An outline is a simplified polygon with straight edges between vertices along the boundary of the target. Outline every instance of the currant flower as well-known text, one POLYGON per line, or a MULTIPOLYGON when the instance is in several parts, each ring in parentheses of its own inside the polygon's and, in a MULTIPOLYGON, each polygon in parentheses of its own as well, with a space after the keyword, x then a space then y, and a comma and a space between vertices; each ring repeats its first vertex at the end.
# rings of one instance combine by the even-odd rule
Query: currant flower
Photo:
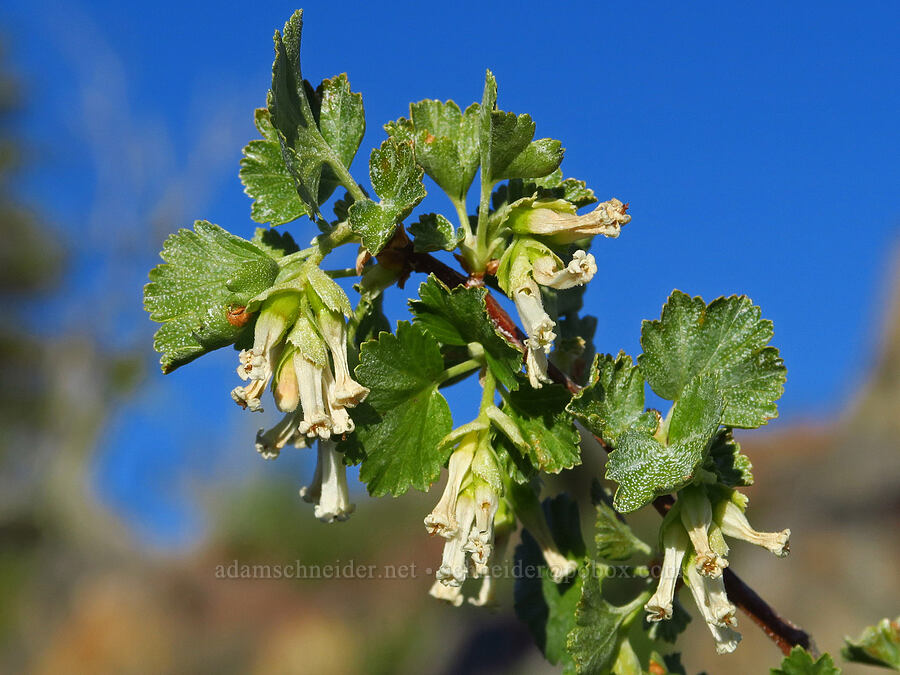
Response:
POLYGON ((313 482, 300 490, 300 495, 306 502, 315 504, 314 513, 316 518, 327 523, 347 520, 356 507, 349 501, 349 492, 342 454, 336 450, 336 441, 320 439, 318 443, 318 457, 313 482))
POLYGON ((448 464, 448 480, 441 497, 434 509, 425 517, 424 522, 428 533, 432 535, 439 535, 448 539, 456 535, 458 528, 458 521, 456 515, 457 501, 463 481, 467 475, 480 439, 478 431, 471 431, 462 437, 456 450, 451 454, 448 464))
POLYGON ((647 621, 654 622, 671 619, 673 611, 674 595, 677 581, 681 576, 683 559, 690 546, 689 539, 681 523, 677 520, 663 525, 662 541, 664 556, 657 589, 653 596, 649 599, 644 608, 648 612, 647 621))
POLYGON ((714 551, 710 543, 709 532, 712 522, 712 510, 710 502, 703 489, 698 487, 693 487, 681 490, 679 502, 681 519, 693 546, 696 555, 694 559, 700 574, 712 578, 717 578, 721 577, 723 569, 729 565, 725 557, 714 551))
POLYGON ((731 499, 723 500, 716 505, 715 520, 721 529, 722 533, 730 538, 743 540, 766 549, 778 557, 786 557, 790 551, 790 529, 786 529, 779 532, 759 532, 752 528, 745 514, 746 497, 735 491, 731 499))
POLYGON ((733 652, 736 648, 741 639, 740 633, 735 630, 737 624, 734 605, 729 602, 725 593, 723 580, 719 577, 714 579, 700 574, 701 566, 693 559, 685 565, 684 574, 685 583, 689 588, 697 606, 715 640, 717 652, 721 654, 733 652))
POLYGON ((590 281, 597 272, 597 265, 593 255, 583 250, 575 250, 572 259, 565 267, 561 267, 561 263, 556 256, 546 256, 536 259, 533 265, 533 276, 536 282, 542 285, 556 289, 563 290, 583 285, 590 281))
POLYGON ((546 237, 559 244, 571 243, 580 239, 597 235, 603 235, 609 238, 615 238, 619 236, 622 227, 630 222, 631 216, 627 214, 628 205, 615 198, 598 204, 592 212, 581 216, 577 215, 575 205, 567 201, 559 199, 543 199, 525 198, 511 205, 510 211, 506 223, 514 233, 546 237))
POLYGON ((468 541, 471 530, 475 521, 476 509, 474 498, 470 490, 464 492, 457 497, 455 519, 457 524, 456 533, 445 542, 443 551, 441 564, 436 574, 437 580, 447 585, 460 586, 468 576, 465 545, 468 541))

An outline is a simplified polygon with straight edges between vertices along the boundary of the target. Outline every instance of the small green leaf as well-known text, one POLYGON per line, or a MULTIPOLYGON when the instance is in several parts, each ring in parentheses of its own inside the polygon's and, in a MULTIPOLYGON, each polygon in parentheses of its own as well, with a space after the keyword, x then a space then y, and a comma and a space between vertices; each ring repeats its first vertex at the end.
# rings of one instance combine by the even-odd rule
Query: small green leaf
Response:
POLYGON ((381 333, 377 340, 364 343, 361 348, 360 362, 355 371, 360 383, 369 388, 370 393, 364 405, 369 412, 368 417, 362 420, 355 414, 358 438, 365 452, 359 476, 374 497, 389 494, 397 496, 412 488, 426 490, 437 478, 452 449, 439 447, 440 440, 453 428, 449 405, 436 388, 444 367, 437 341, 420 327, 406 322, 399 322, 396 335, 381 333))
POLYGON ((619 437, 631 428, 653 436, 659 423, 659 413, 644 410, 644 380, 638 368, 632 364, 631 357, 621 352, 615 359, 610 355, 596 355, 587 386, 573 398, 567 409, 592 432, 597 435, 611 448, 615 448, 619 437))
POLYGON ((277 131, 285 164, 294 181, 296 190, 310 215, 319 216, 319 206, 327 200, 338 183, 336 171, 346 169, 351 162, 365 130, 364 114, 360 94, 351 94, 345 74, 326 81, 315 91, 302 77, 300 61, 300 48, 302 28, 302 10, 298 10, 285 24, 283 33, 275 32, 275 58, 267 104, 273 126, 277 131))
POLYGON ((874 626, 867 627, 855 641, 845 637, 845 645, 842 649, 842 657, 848 661, 886 667, 900 672, 900 617, 892 621, 886 618, 874 626))
MULTIPOLYGON (((581 574, 558 584, 551 579, 539 545, 526 529, 515 551, 515 569, 520 571, 515 580, 514 595, 514 606, 517 617, 526 624, 538 647, 550 663, 574 667, 566 650, 567 637, 575 622, 575 608, 581 596, 582 579, 581 574)), ((543 508, 550 530, 561 553, 569 559, 583 560, 585 553, 584 543, 581 538, 580 521, 577 504, 565 493, 544 501, 543 508)))
MULTIPOLYGON (((509 448, 511 456, 517 449, 536 469, 549 473, 558 473, 581 463, 580 438, 571 416, 566 411, 566 405, 570 399, 570 393, 562 385, 546 385, 539 391, 527 386, 522 386, 508 394, 502 410, 513 420, 525 442, 524 446, 509 448)), ((510 439, 504 437, 504 443, 510 439)))
POLYGON ((603 501, 596 504, 597 517, 594 537, 597 558, 604 560, 617 561, 627 560, 639 552, 649 553, 649 547, 635 536, 628 524, 621 520, 614 510, 603 501))
POLYGON ((364 246, 375 256, 389 242, 397 226, 427 194, 422 181, 423 171, 415 162, 414 152, 411 144, 391 137, 371 152, 370 161, 370 176, 375 192, 381 199, 380 204, 368 199, 354 203, 349 210, 349 220, 352 231, 361 237, 364 246))
POLYGON ((479 104, 472 104, 463 112, 454 101, 443 102, 428 99, 410 105, 410 120, 402 118, 385 126, 389 133, 399 139, 413 141, 417 162, 432 179, 456 202, 463 202, 479 165, 478 125, 479 117, 479 104))
POLYGON ((619 437, 617 449, 609 455, 606 476, 618 483, 613 505, 620 512, 624 513, 636 510, 659 496, 681 488, 692 481, 697 469, 705 459, 708 448, 718 428, 725 404, 714 377, 701 375, 694 378, 685 389, 681 398, 675 405, 669 425, 667 444, 663 444, 647 432, 635 429, 629 430, 619 437))
POLYGON ((654 391, 666 399, 677 400, 685 387, 698 373, 716 374, 727 404, 722 425, 744 428, 758 427, 777 415, 776 401, 783 392, 786 370, 776 348, 767 345, 773 336, 773 322, 761 319, 761 310, 745 296, 732 296, 715 300, 707 306, 700 297, 693 298, 679 291, 674 291, 663 308, 661 320, 643 322, 641 342, 644 352, 638 360, 641 371, 654 391))
POLYGON ((485 305, 486 289, 475 287, 470 288, 458 287, 451 290, 431 274, 419 287, 419 299, 409 303, 416 322, 421 325, 432 335, 445 345, 465 346, 471 343, 478 343, 484 348, 487 364, 498 381, 510 390, 519 385, 515 375, 521 370, 522 354, 499 334, 487 314, 485 305))
POLYGON ((254 200, 251 210, 251 218, 258 223, 268 223, 274 226, 290 222, 308 213, 306 206, 297 193, 293 176, 285 164, 277 132, 273 126, 267 109, 257 109, 255 115, 256 126, 264 139, 251 141, 244 149, 239 175, 246 194, 254 200))
POLYGON ((536 125, 528 114, 517 115, 496 109, 497 85, 493 74, 488 70, 486 74, 485 88, 479 116, 479 127, 481 164, 485 182, 490 184, 508 178, 536 178, 548 175, 558 168, 562 160, 564 152, 559 142, 551 139, 533 140, 536 125))
POLYGON ((705 468, 717 475, 721 483, 730 487, 740 487, 752 485, 754 481, 752 473, 752 465, 749 458, 741 452, 740 444, 734 440, 732 430, 727 427, 719 430, 710 448, 705 468))
POLYGON ((439 214, 430 213, 421 215, 418 221, 409 226, 408 230, 414 237, 413 245, 416 252, 431 252, 440 250, 453 251, 463 239, 464 234, 461 229, 457 230, 447 218, 439 214))
POLYGON ((840 675, 841 669, 835 666, 830 655, 826 653, 814 661, 810 653, 799 646, 795 646, 788 656, 784 658, 780 668, 770 670, 771 675, 840 675))
POLYGON ((144 288, 144 306, 153 320, 162 324, 154 337, 154 348, 161 353, 162 370, 167 373, 210 351, 236 342, 248 327, 235 327, 228 322, 227 313, 232 308, 246 305, 251 297, 271 286, 278 272, 278 263, 250 242, 230 234, 216 225, 203 221, 196 221, 193 231, 182 229, 167 238, 160 256, 166 262, 150 271, 150 282, 144 288))
POLYGON ((622 631, 623 625, 641 609, 643 598, 624 606, 616 606, 609 603, 602 595, 601 580, 608 568, 588 561, 582 569, 580 576, 584 577, 581 595, 575 609, 574 624, 567 637, 567 650, 575 665, 575 672, 581 675, 606 675, 615 661, 623 638, 622 631))

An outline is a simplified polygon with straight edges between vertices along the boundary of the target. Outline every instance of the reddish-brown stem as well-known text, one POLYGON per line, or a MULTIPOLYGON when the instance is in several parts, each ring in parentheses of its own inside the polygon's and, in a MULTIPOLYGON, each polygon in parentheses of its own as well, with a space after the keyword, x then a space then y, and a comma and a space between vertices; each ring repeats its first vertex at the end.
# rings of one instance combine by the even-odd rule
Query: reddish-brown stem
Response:
MULTIPOLYGON (((737 576, 729 567, 724 570, 724 580, 728 597, 763 630, 786 656, 794 646, 799 645, 816 655, 816 646, 811 636, 793 623, 783 618, 750 587, 737 576)), ((428 254, 414 252, 410 244, 404 251, 406 261, 411 271, 434 275, 450 288, 462 285, 482 285, 481 279, 464 275, 428 254)), ((498 330, 512 343, 521 348, 525 337, 515 322, 488 291, 485 298, 487 311, 498 330)), ((581 387, 551 363, 548 374, 554 381, 564 385, 573 393, 578 392, 581 387)), ((653 507, 664 517, 675 502, 671 495, 663 495, 654 500, 653 507)))

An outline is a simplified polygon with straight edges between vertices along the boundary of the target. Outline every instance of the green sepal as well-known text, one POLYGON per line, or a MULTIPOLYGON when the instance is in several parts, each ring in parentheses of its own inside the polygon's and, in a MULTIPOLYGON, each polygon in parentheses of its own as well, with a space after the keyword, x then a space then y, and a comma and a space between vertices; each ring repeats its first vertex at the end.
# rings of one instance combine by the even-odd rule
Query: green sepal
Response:
POLYGON ((611 450, 617 447, 617 439, 627 431, 634 430, 650 436, 656 433, 659 423, 659 413, 654 410, 645 410, 644 380, 638 368, 633 364, 630 356, 621 351, 615 358, 608 354, 596 356, 590 372, 587 386, 572 399, 567 409, 593 433, 600 437, 611 450))
POLYGON ((661 319, 643 322, 641 342, 644 352, 637 360, 641 371, 653 390, 665 399, 677 400, 685 387, 695 376, 705 373, 718 376, 721 390, 727 404, 722 420, 724 426, 754 428, 777 416, 776 402, 783 392, 786 370, 776 348, 767 345, 773 336, 772 321, 761 319, 761 309, 745 296, 733 296, 716 299, 707 306, 701 298, 674 291, 663 308, 661 319))
POLYGON ((408 230, 414 236, 413 245, 415 252, 431 252, 440 250, 453 251, 464 238, 464 233, 461 228, 455 228, 449 220, 441 214, 430 213, 421 215, 419 220, 409 226, 408 230))
POLYGON ((330 277, 316 265, 308 264, 306 268, 306 278, 308 286, 328 309, 349 317, 352 313, 352 308, 348 297, 343 289, 330 277))
POLYGON ((254 200, 251 209, 251 218, 258 223, 268 223, 275 226, 290 222, 308 213, 307 207, 298 195, 293 176, 286 166, 277 132, 273 126, 268 109, 262 108, 255 111, 255 124, 264 139, 251 141, 243 150, 239 174, 245 193, 254 200))
POLYGON ((245 306, 252 297, 270 286, 278 274, 278 264, 255 245, 206 221, 196 221, 193 230, 182 229, 168 237, 163 246, 161 256, 164 262, 149 272, 150 282, 144 287, 144 306, 153 320, 162 324, 154 336, 154 348, 161 353, 162 372, 168 373, 212 350, 235 343, 253 327, 232 325, 228 320, 228 311, 245 306))
POLYGON ((770 670, 770 675, 840 675, 841 669, 835 666, 831 656, 826 653, 815 661, 811 654, 800 646, 795 646, 782 662, 780 668, 770 670))
POLYGON ((867 627, 856 640, 845 638, 845 645, 842 649, 841 654, 846 661, 886 667, 900 672, 900 616, 894 620, 884 618, 876 625, 867 627))
POLYGON ((377 497, 387 494, 398 496, 411 488, 426 490, 437 478, 452 449, 441 447, 440 442, 453 427, 449 406, 437 388, 444 367, 438 342, 421 327, 405 322, 399 322, 396 334, 381 333, 377 339, 362 344, 359 364, 355 371, 358 381, 370 389, 366 402, 351 411, 357 425, 356 436, 364 451, 360 475, 370 494, 377 497))
POLYGON ((502 385, 511 390, 518 386, 517 374, 521 369, 522 353, 502 337, 489 317, 485 306, 487 291, 482 287, 457 287, 452 290, 431 274, 419 287, 419 300, 410 300, 409 305, 415 321, 444 345, 465 346, 475 342, 483 347, 487 366, 502 385))
POLYGON ((618 447, 609 455, 606 477, 619 483, 612 504, 617 511, 626 513, 640 508, 658 496, 669 493, 691 483, 706 457, 708 449, 719 427, 725 404, 715 377, 699 374, 685 388, 679 401, 675 404, 668 427, 668 436, 664 443, 645 431, 631 429, 618 438, 618 447))
POLYGON ((416 164, 413 147, 409 142, 390 137, 378 148, 373 149, 370 158, 370 177, 375 192, 381 200, 377 203, 369 199, 356 202, 349 208, 349 221, 351 229, 361 238, 363 244, 373 255, 377 255, 392 237, 398 225, 427 194, 422 182, 423 170, 416 164))

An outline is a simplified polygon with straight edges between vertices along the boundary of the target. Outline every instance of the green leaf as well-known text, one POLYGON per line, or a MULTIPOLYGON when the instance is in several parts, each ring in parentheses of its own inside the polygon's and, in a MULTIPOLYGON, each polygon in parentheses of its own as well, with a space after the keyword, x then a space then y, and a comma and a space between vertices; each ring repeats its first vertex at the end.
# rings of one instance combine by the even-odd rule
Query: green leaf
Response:
POLYGON ((558 473, 581 463, 579 436, 572 418, 566 411, 566 405, 570 399, 570 393, 562 385, 546 385, 539 390, 524 385, 509 393, 504 403, 503 410, 518 427, 525 444, 510 448, 511 454, 517 450, 537 469, 549 473, 558 473))
POLYGON ((752 485, 754 481, 752 473, 752 464, 747 456, 741 453, 740 444, 734 440, 732 430, 727 427, 719 430, 710 448, 708 457, 704 468, 716 474, 720 483, 730 487, 740 487, 752 485))
POLYGON ((277 263, 249 241, 230 234, 216 225, 203 221, 196 221, 193 231, 182 229, 168 237, 160 255, 165 262, 150 271, 150 282, 144 288, 144 306, 153 320, 162 324, 154 337, 154 348, 161 353, 162 372, 168 373, 210 351, 236 342, 250 327, 235 327, 228 322, 227 314, 230 309, 245 305, 251 297, 271 286, 278 272, 277 263))
MULTIPOLYGON (((571 659, 566 650, 567 637, 575 622, 575 608, 581 596, 582 576, 578 575, 558 585, 551 579, 539 545, 526 529, 515 551, 515 569, 520 571, 516 577, 514 591, 514 606, 517 617, 526 624, 538 647, 550 663, 572 666, 571 659)), ((584 559, 585 548, 581 535, 578 505, 565 493, 544 501, 543 508, 550 530, 561 553, 570 559, 584 559)))
POLYGON ((364 112, 360 95, 350 93, 346 76, 342 75, 323 82, 316 93, 303 78, 300 63, 300 47, 302 28, 302 10, 297 10, 285 25, 283 33, 275 32, 275 60, 273 66, 272 85, 268 97, 268 108, 273 126, 277 130, 285 165, 293 178, 296 190, 311 216, 319 215, 319 205, 326 201, 338 183, 338 173, 345 173, 354 156, 365 130, 364 112))
POLYGON ((780 668, 770 670, 771 675, 840 675, 841 670, 835 666, 830 655, 826 653, 815 661, 809 653, 800 646, 795 646, 788 656, 784 658, 780 668))
POLYGON ((410 308, 415 317, 415 321, 444 345, 466 346, 471 343, 478 343, 484 348, 487 365, 499 382, 509 389, 518 387, 517 373, 521 370, 522 354, 499 334, 487 313, 485 303, 487 289, 475 287, 470 288, 458 287, 451 290, 432 275, 419 286, 419 299, 410 301, 410 308))
POLYGON ((623 625, 641 609, 643 597, 625 606, 616 606, 609 603, 602 595, 601 580, 607 569, 605 565, 598 565, 588 561, 582 570, 584 579, 580 597, 575 610, 574 624, 567 637, 567 650, 575 665, 575 672, 581 675, 606 675, 615 661, 623 637, 622 632, 623 625))
POLYGON ((298 251, 299 248, 293 238, 289 233, 267 228, 256 228, 252 242, 257 247, 272 258, 277 260, 285 256, 298 251))
POLYGON ((375 191, 381 200, 379 204, 369 199, 353 203, 349 211, 349 221, 352 231, 360 236, 365 247, 375 256, 389 242, 397 226, 427 194, 422 182, 423 170, 416 164, 412 144, 391 137, 371 152, 370 161, 370 177, 375 191))
POLYGON ((604 560, 617 561, 627 560, 639 552, 649 553, 649 547, 635 536, 628 524, 621 520, 614 510, 603 501, 596 504, 597 518, 595 526, 595 542, 597 558, 604 560))
POLYGON ((866 628, 855 641, 845 637, 845 645, 842 649, 842 657, 848 661, 886 667, 900 672, 900 617, 892 621, 886 618, 881 620, 877 625, 866 628))
POLYGON ((302 199, 298 195, 293 177, 285 164, 277 132, 272 125, 268 109, 257 109, 255 115, 255 124, 264 139, 251 141, 243 150, 239 174, 245 193, 254 200, 251 210, 251 217, 255 222, 279 225, 290 222, 309 213, 302 199))
POLYGON ((685 387, 695 376, 705 373, 717 375, 727 404, 722 425, 744 428, 758 427, 777 415, 776 400, 782 395, 786 370, 776 348, 767 346, 773 335, 772 321, 761 319, 761 311, 746 295, 715 299, 708 307, 700 297, 693 298, 679 291, 674 291, 663 308, 661 320, 643 322, 641 342, 644 352, 638 360, 641 371, 654 391, 666 399, 677 400, 685 387))
POLYGON ((644 380, 638 368, 632 364, 631 357, 622 352, 614 358, 610 355, 596 355, 587 386, 572 399, 567 409, 593 433, 600 437, 610 448, 615 448, 619 437, 627 431, 633 429, 650 436, 655 433, 659 423, 659 413, 644 410, 644 380))
POLYGON ((444 367, 437 341, 420 327, 406 322, 399 322, 396 335, 381 333, 377 340, 364 343, 361 348, 359 365, 355 372, 359 382, 371 390, 365 404, 373 414, 358 422, 357 435, 365 453, 359 476, 373 496, 404 494, 410 487, 425 491, 437 478, 452 449, 439 447, 439 442, 452 429, 452 420, 448 403, 436 389, 444 367))
POLYGON ((528 197, 535 197, 539 199, 562 199, 568 201, 579 208, 589 205, 598 201, 593 191, 587 187, 585 182, 571 178, 562 179, 562 170, 558 169, 544 177, 527 181, 520 179, 511 179, 506 183, 499 185, 492 195, 492 209, 496 211, 520 199, 528 197))
POLYGON ((564 153, 560 142, 550 139, 533 140, 536 125, 528 114, 519 115, 496 110, 497 84, 493 74, 488 70, 486 74, 485 88, 479 116, 481 166, 485 182, 490 184, 508 178, 536 178, 546 176, 558 168, 564 153))
POLYGON ((408 230, 414 237, 413 245, 416 252, 430 252, 440 250, 453 251, 464 237, 463 230, 454 228, 453 224, 445 217, 439 214, 430 213, 421 215, 418 221, 409 226, 408 230))
POLYGON ((717 431, 725 405, 715 378, 707 375, 698 375, 688 385, 675 405, 669 425, 666 446, 646 431, 634 429, 625 432, 618 440, 618 447, 609 455, 606 476, 618 483, 613 505, 621 513, 633 511, 652 501, 656 497, 677 490, 691 482, 697 469, 705 459, 707 450, 717 431))
POLYGON ((414 144, 417 162, 432 179, 456 202, 463 202, 479 165, 479 146, 478 139, 479 105, 473 103, 463 112, 455 102, 427 99, 410 105, 410 120, 403 118, 385 126, 389 133, 401 140, 411 140, 414 144))

